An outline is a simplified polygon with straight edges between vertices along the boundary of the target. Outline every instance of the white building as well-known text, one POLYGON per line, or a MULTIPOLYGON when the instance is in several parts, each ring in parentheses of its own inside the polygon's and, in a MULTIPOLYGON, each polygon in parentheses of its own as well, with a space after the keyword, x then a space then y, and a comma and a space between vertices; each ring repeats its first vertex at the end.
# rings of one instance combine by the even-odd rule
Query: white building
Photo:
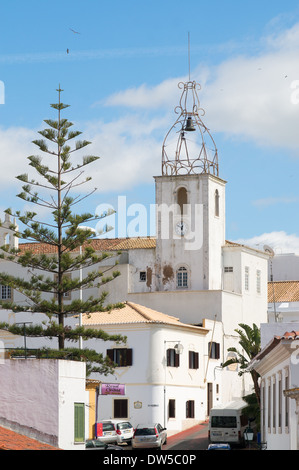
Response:
MULTIPOLYGON (((98 403, 98 420, 107 419, 125 419, 131 421, 134 427, 141 422, 160 422, 168 429, 168 433, 177 432, 205 420, 209 413, 209 407, 223 400, 225 401, 239 393, 241 379, 236 375, 235 368, 222 370, 221 365, 223 361, 222 338, 222 323, 206 320, 203 327, 183 323, 176 318, 133 303, 127 302, 124 308, 113 310, 107 313, 95 313, 83 316, 83 325, 87 328, 101 329, 110 334, 117 333, 127 337, 126 345, 112 342, 102 343, 101 351, 117 364, 114 375, 101 378, 102 382, 98 403), (213 388, 216 394, 213 398, 213 388)), ((95 342, 88 340, 83 346, 96 347, 95 342)))
POLYGON ((299 332, 294 331, 286 332, 280 336, 271 337, 273 338, 252 361, 251 367, 257 371, 261 377, 261 425, 262 441, 266 443, 268 450, 299 450, 299 378, 298 355, 298 344, 299 332))
POLYGON ((89 395, 86 389, 86 370, 85 363, 63 360, 40 359, 6 359, 0 361, 0 425, 64 450, 85 450, 85 436, 88 436, 89 414, 89 395))
POLYGON ((268 284, 268 321, 271 323, 280 322, 278 323, 299 322, 299 280, 284 280, 282 281, 270 281, 268 284))
MULTIPOLYGON (((227 347, 238 346, 238 336, 234 330, 242 323, 258 325, 267 321, 267 273, 268 253, 226 241, 225 232, 225 181, 219 176, 218 153, 211 135, 198 114, 200 106, 197 102, 197 83, 189 82, 182 85, 183 93, 179 108, 182 112, 166 136, 162 149, 162 174, 155 177, 156 193, 156 237, 96 240, 91 243, 97 252, 108 251, 117 256, 121 275, 108 286, 109 294, 107 302, 111 303, 127 301, 132 304, 137 304, 179 319, 182 324, 189 324, 189 334, 200 336, 200 326, 214 332, 213 324, 217 324, 217 333, 220 337, 216 363, 208 362, 204 383, 201 374, 196 387, 200 387, 198 414, 198 419, 205 418, 209 408, 218 402, 229 401, 251 391, 248 383, 238 380, 237 371, 220 371, 220 363, 227 358, 227 347), (190 106, 190 95, 193 101, 190 106), (120 249, 122 254, 116 255, 120 249)), ((155 396, 151 396, 163 387, 163 355, 161 350, 165 339, 160 329, 155 335, 151 324, 151 335, 142 324, 130 340, 134 341, 135 356, 138 358, 148 354, 146 378, 150 384, 153 378, 159 382, 146 395, 147 404, 156 404, 155 396), (160 370, 158 370, 151 349, 145 349, 138 336, 146 335, 148 345, 149 338, 160 337, 155 346, 160 352, 160 370)), ((0 260, 0 269, 11 274, 17 274, 29 279, 28 270, 8 261, 0 260)), ((125 375, 116 375, 121 383, 125 377, 133 402, 142 401, 138 397, 139 389, 133 390, 132 381, 136 380, 136 374, 128 370, 125 375)), ((37 254, 52 254, 56 252, 48 244, 19 244, 22 251, 31 249, 37 254)), ((3 285, 0 294, 5 299, 12 298, 17 302, 26 302, 25 298, 3 285)), ((0 231, 10 244, 15 242, 9 236, 9 220, 6 220, 0 231)), ((206 359, 206 348, 201 341, 198 346, 202 365, 206 359)), ((83 296, 99 295, 99 290, 90 288, 83 296)), ((10 322, 18 321, 17 315, 11 314, 10 322)), ((111 262, 108 258, 102 265, 107 268, 111 262)), ((174 379, 181 383, 182 377, 175 374, 174 379)), ((72 299, 78 298, 80 293, 72 293, 72 299)), ((150 408, 154 416, 157 411, 154 406, 150 408)), ((127 329, 127 323, 116 328, 127 329)), ((185 325, 181 333, 188 331, 185 325)), ((138 376, 143 370, 138 367, 138 376)), ((193 377, 194 370, 188 376, 193 377)))

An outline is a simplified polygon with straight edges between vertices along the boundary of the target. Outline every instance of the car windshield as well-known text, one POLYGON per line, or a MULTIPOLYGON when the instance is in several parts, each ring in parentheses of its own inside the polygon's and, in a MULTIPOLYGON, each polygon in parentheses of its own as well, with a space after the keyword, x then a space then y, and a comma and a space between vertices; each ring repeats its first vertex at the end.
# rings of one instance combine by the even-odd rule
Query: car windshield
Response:
POLYGON ((100 441, 94 440, 90 440, 86 442, 86 448, 92 448, 96 447, 100 448, 105 447, 105 444, 100 441))
POLYGON ((142 435, 155 435, 156 433, 156 432, 155 428, 137 428, 135 432, 135 436, 142 435))
POLYGON ((119 423, 117 426, 119 430, 123 430, 125 429, 132 428, 132 427, 131 423, 127 422, 123 422, 125 423, 119 423))
POLYGON ((113 424, 109 423, 103 423, 103 431, 114 431, 115 429, 113 424))
POLYGON ((211 425, 211 427, 222 428, 236 428, 237 426, 237 421, 235 416, 212 416, 211 425))

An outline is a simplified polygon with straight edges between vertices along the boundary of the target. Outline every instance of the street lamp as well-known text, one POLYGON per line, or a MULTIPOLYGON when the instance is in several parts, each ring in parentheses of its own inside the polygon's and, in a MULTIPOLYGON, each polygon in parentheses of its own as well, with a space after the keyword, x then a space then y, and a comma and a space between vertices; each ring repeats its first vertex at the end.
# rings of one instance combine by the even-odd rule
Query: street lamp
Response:
POLYGON ((254 435, 253 429, 250 426, 250 424, 247 425, 249 426, 245 429, 244 434, 244 438, 247 443, 248 443, 248 444, 250 448, 250 443, 252 442, 254 435))
POLYGON ((166 345, 168 343, 175 343, 174 349, 175 353, 181 355, 183 351, 184 348, 180 341, 164 341, 164 360, 165 358, 164 367, 164 373, 165 371, 164 380, 164 428, 166 428, 167 420, 166 412, 167 408, 166 403, 166 370, 167 364, 166 345))

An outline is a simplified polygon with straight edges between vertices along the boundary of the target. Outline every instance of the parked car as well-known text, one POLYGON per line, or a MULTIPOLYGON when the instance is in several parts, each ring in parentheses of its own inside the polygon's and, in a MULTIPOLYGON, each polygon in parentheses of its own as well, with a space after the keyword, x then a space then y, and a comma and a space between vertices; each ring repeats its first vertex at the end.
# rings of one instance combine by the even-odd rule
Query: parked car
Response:
POLYGON ((116 429, 117 437, 117 443, 119 444, 126 443, 130 445, 131 444, 134 432, 134 429, 131 423, 127 421, 121 421, 119 422, 115 421, 114 424, 116 429))
POLYGON ((102 421, 97 423, 96 426, 96 439, 100 441, 107 444, 117 444, 117 437, 116 428, 115 424, 111 421, 106 420, 108 421, 102 421))
POLYGON ((91 440, 87 440, 85 444, 85 449, 88 450, 106 450, 110 451, 111 450, 121 450, 121 449, 118 445, 108 444, 101 441, 97 439, 89 439, 91 440))
POLYGON ((142 448, 157 448, 161 449, 163 445, 167 443, 167 430, 158 423, 153 424, 139 424, 135 429, 132 441, 132 447, 137 449, 142 448))

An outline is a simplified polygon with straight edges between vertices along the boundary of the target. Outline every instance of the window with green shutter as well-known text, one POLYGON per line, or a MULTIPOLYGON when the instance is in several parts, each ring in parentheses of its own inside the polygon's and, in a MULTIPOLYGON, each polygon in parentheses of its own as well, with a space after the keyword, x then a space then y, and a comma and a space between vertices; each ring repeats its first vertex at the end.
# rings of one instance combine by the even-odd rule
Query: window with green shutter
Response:
POLYGON ((85 404, 83 403, 75 403, 74 406, 74 441, 77 442, 84 442, 85 440, 85 404))

